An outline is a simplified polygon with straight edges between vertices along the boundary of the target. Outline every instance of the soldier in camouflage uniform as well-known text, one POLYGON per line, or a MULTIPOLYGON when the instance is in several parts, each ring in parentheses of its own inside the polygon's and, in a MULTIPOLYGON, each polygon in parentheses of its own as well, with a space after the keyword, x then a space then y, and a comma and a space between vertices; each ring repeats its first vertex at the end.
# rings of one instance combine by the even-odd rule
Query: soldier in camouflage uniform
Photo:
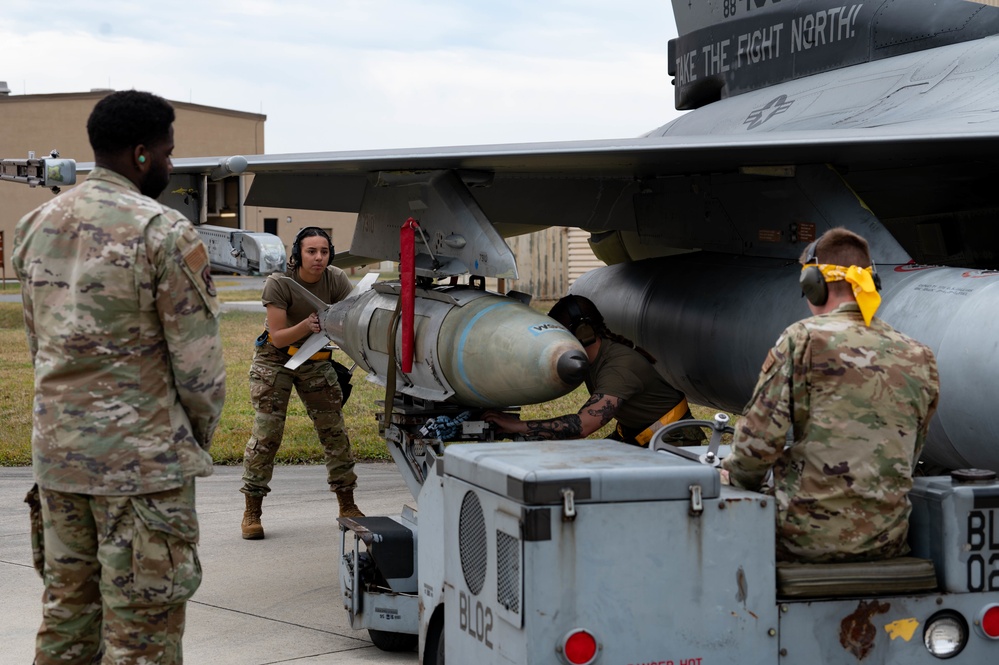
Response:
POLYGON ((225 388, 217 303, 205 247, 191 223, 153 199, 168 185, 173 144, 174 109, 164 100, 148 93, 124 90, 98 101, 87 123, 96 166, 86 181, 25 216, 16 226, 13 259, 22 287, 25 324, 36 377, 32 447, 36 486, 29 495, 35 564, 44 579, 43 617, 36 644, 36 665, 111 663, 118 665, 181 663, 186 603, 201 583, 193 477, 210 475, 213 461, 207 451, 223 405, 225 388))
POLYGON ((331 238, 319 227, 305 227, 297 234, 293 244, 287 274, 269 276, 262 293, 262 302, 266 309, 266 329, 258 339, 249 375, 251 400, 256 413, 252 432, 244 452, 243 492, 245 496, 245 509, 241 526, 242 538, 252 540, 265 538, 261 520, 263 498, 269 493, 275 457, 281 444, 292 388, 298 392, 314 425, 325 454, 329 488, 337 495, 340 517, 363 517, 353 498, 356 481, 352 452, 342 413, 343 395, 329 349, 323 349, 295 369, 289 369, 284 366, 311 335, 321 330, 315 306, 300 291, 307 291, 323 302, 330 304, 341 301, 351 293, 352 286, 345 272, 329 264, 334 252, 331 238))
POLYGON ((866 240, 843 228, 829 230, 803 254, 802 288, 813 316, 788 327, 768 354, 752 398, 737 428, 730 455, 723 462, 723 473, 733 485, 753 490, 761 489, 768 471, 773 469, 773 488, 777 506, 777 560, 812 562, 863 561, 901 556, 908 552, 907 535, 912 475, 937 404, 940 384, 933 352, 872 315, 880 302, 866 240))

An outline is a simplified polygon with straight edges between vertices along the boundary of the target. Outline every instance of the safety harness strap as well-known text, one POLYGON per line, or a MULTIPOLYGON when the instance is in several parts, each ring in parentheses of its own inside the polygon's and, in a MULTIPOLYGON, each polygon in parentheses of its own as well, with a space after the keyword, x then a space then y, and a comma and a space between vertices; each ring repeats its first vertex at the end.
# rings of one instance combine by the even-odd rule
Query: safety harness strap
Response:
POLYGON ((666 425, 678 421, 685 415, 689 408, 685 396, 680 402, 658 420, 634 437, 641 446, 647 446, 657 431, 666 425))
MULTIPOLYGON (((325 348, 309 357, 309 361, 322 360, 329 360, 332 356, 332 350, 329 346, 325 348)), ((283 350, 290 356, 294 356, 298 351, 300 347, 294 346, 292 345, 283 350)), ((273 345, 272 337, 268 334, 267 337, 267 341, 273 345)))

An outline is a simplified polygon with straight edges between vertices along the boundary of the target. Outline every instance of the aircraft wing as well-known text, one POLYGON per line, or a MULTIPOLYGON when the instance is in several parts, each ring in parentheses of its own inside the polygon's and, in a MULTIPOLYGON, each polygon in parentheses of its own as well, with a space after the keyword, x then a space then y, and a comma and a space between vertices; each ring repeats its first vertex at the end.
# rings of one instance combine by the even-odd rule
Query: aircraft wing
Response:
MULTIPOLYGON (((970 161, 977 159, 993 161, 999 140, 999 116, 964 119, 949 129, 927 122, 898 126, 845 130, 806 130, 764 134, 722 135, 670 135, 652 138, 422 148, 387 150, 248 155, 246 172, 256 175, 248 204, 358 212, 365 183, 379 172, 446 170, 467 172, 467 178, 547 178, 555 176, 586 178, 641 178, 739 171, 745 167, 826 163, 848 170, 934 163, 947 160, 970 161), (308 192, 335 183, 337 192, 308 192)), ((174 171, 180 173, 209 172, 225 157, 174 159, 174 171)))
MULTIPOLYGON (((999 267, 999 245, 982 247, 982 238, 999 208, 991 193, 996 176, 999 135, 999 36, 987 36, 845 66, 764 86, 706 104, 641 137, 609 140, 247 156, 244 169, 255 176, 245 203, 260 206, 355 212, 360 216, 351 253, 390 260, 397 255, 396 243, 383 241, 410 215, 419 219, 429 234, 442 239, 417 268, 438 277, 467 271, 488 276, 514 276, 516 264, 504 250, 502 238, 550 226, 581 227, 596 235, 623 234, 602 257, 609 262, 701 249, 730 253, 795 258, 792 246, 782 253, 772 243, 747 241, 747 236, 760 235, 760 215, 747 223, 740 209, 760 210, 775 219, 822 216, 813 208, 775 207, 766 201, 781 198, 822 199, 815 187, 846 189, 861 200, 915 260, 973 267, 999 267), (839 183, 807 184, 801 173, 813 173, 812 181, 824 180, 826 167, 834 171, 839 183), (711 220, 694 228, 692 218, 711 220)), ((219 174, 227 158, 176 159, 175 169, 219 174)), ((987 28, 999 31, 999 10, 979 7, 987 28)), ((769 223, 762 233, 765 239, 787 231, 769 223)), ((697 85, 680 85, 685 100, 697 96, 697 85)), ((678 48, 706 37, 695 34, 682 36, 678 48)), ((697 76, 678 72, 678 81, 697 76)))
MULTIPOLYGON (((669 135, 664 137, 419 148, 388 150, 296 153, 246 156, 248 173, 269 176, 332 177, 363 180, 380 171, 413 171, 446 169, 514 176, 553 176, 651 177, 736 170, 740 167, 761 164, 825 163, 869 167, 873 164, 927 162, 974 153, 986 157, 999 138, 999 119, 996 114, 957 119, 950 128, 929 122, 915 122, 908 125, 847 130, 805 130, 763 134, 727 134, 669 135)), ((174 158, 175 172, 207 172, 225 157, 174 158)))
MULTIPOLYGON (((641 218, 651 191, 658 207, 705 205, 688 201, 684 191, 695 180, 710 181, 725 209, 740 205, 736 199, 749 203, 745 189, 794 181, 795 169, 818 165, 831 168, 889 227, 895 219, 906 227, 897 236, 912 257, 927 262, 980 265, 980 247, 969 241, 958 251, 925 251, 905 241, 917 225, 932 217, 935 223, 949 223, 945 218, 980 216, 997 207, 994 201, 982 199, 999 173, 996 161, 999 145, 999 113, 956 115, 943 123, 936 119, 886 126, 686 135, 667 128, 658 136, 612 140, 246 156, 246 172, 255 175, 245 203, 249 205, 361 213, 374 205, 372 215, 387 216, 397 228, 412 213, 405 200, 379 205, 388 193, 415 182, 435 190, 419 174, 454 174, 459 182, 450 184, 471 199, 462 206, 474 208, 480 226, 488 223, 502 238, 551 226, 579 227, 595 233, 622 232, 648 235, 641 218), (912 182, 934 183, 915 192, 912 182)), ((698 248, 737 253, 758 253, 741 242, 730 242, 732 234, 707 238, 682 230, 684 236, 667 243, 672 250, 698 248)), ((175 172, 209 172, 226 158, 175 159, 175 172)), ((393 244, 350 248, 353 255, 393 259, 398 248, 393 244)), ((423 214, 425 227, 442 223, 423 214)), ((669 229, 666 212, 657 228, 669 229)), ((445 235, 468 234, 455 226, 445 235)), ((742 99, 741 115, 753 112, 742 99)))

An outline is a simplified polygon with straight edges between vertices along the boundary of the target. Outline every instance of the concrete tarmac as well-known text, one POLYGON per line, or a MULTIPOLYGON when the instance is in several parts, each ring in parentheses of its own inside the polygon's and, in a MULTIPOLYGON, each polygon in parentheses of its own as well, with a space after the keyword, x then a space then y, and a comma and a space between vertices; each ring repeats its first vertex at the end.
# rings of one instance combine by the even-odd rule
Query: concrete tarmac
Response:
MULTIPOLYGON (((281 663, 300 665, 348 665, 378 663, 417 663, 417 653, 384 653, 371 644, 366 631, 351 630, 341 599, 338 576, 341 541, 336 519, 338 502, 325 483, 325 466, 276 466, 270 495, 264 500, 263 522, 266 538, 259 541, 243 541, 239 527, 245 502, 239 490, 242 467, 216 467, 213 476, 197 479, 196 487, 201 536, 199 552, 203 568, 203 583, 188 605, 183 647, 185 665, 271 665, 281 663)), ((27 506, 23 500, 33 481, 30 467, 0 468, 0 665, 28 665, 33 660, 34 640, 41 618, 42 581, 32 567, 27 506)), ((355 466, 359 477, 355 498, 360 508, 368 515, 398 515, 405 503, 416 505, 393 463, 366 463, 355 466)))

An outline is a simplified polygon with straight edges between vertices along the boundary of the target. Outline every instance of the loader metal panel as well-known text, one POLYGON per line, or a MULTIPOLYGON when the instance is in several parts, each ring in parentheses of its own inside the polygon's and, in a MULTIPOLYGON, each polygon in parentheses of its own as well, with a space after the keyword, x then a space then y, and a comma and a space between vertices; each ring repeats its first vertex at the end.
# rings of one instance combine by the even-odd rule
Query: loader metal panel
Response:
POLYGON ((942 477, 916 478, 910 496, 913 508, 910 520, 910 543, 914 556, 932 559, 936 569, 938 581, 944 590, 954 592, 984 592, 995 594, 999 591, 999 510, 996 506, 999 495, 999 481, 964 483, 942 477))
MULTIPOLYGON (((574 520, 564 521, 561 507, 529 508, 517 501, 446 474, 444 482, 445 649, 447 662, 483 665, 537 665, 567 662, 556 652, 567 632, 582 627, 594 634, 601 652, 594 665, 685 664, 694 665, 778 665, 778 607, 775 599, 773 498, 725 486, 717 497, 703 500, 703 512, 691 515, 689 500, 578 502, 574 520), (526 511, 549 517, 547 539, 520 538, 520 547, 511 549, 512 520, 526 511)), ((642 459, 655 468, 659 454, 618 444, 624 457, 642 459)), ((576 476, 600 476, 600 470, 576 464, 574 452, 563 459, 576 476)))
POLYGON ((575 503, 676 500, 690 500, 691 486, 700 485, 702 498, 716 498, 720 493, 720 480, 716 469, 664 453, 653 453, 648 450, 608 440, 586 440, 580 441, 522 442, 450 445, 446 450, 446 474, 526 505, 562 504, 562 488, 572 489, 575 503))
POLYGON ((925 648, 923 641, 927 623, 935 616, 944 612, 954 612, 966 618, 970 624, 981 608, 994 599, 985 594, 928 594, 919 596, 876 597, 780 604, 779 637, 781 653, 780 665, 854 665, 861 663, 884 665, 937 665, 941 663, 979 665, 996 662, 999 657, 999 642, 985 639, 969 624, 969 642, 958 655, 948 660, 935 659, 925 648))

